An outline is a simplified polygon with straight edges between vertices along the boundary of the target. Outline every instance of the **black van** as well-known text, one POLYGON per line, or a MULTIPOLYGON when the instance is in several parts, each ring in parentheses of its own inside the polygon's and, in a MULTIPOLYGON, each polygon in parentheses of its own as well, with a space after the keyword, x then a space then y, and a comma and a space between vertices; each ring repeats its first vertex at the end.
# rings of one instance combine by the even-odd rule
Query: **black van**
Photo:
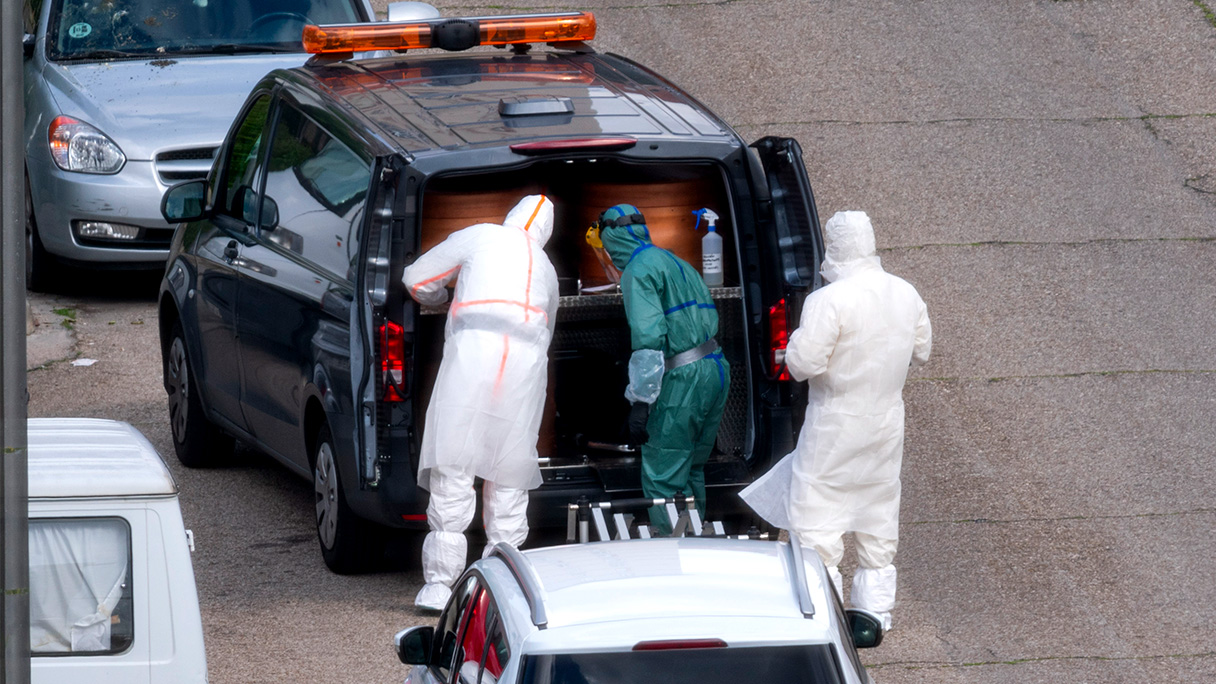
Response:
POLYGON ((161 209, 177 229, 160 294, 160 328, 172 430, 179 459, 188 466, 208 466, 231 452, 234 437, 265 452, 314 482, 322 556, 339 573, 362 568, 384 527, 425 529, 425 495, 414 482, 426 407, 441 356, 445 314, 417 306, 401 285, 402 268, 454 230, 483 221, 498 223, 521 197, 541 191, 555 202, 555 229, 546 249, 560 277, 562 296, 553 340, 546 413, 538 448, 545 483, 532 494, 532 525, 565 524, 567 504, 585 496, 591 500, 640 496, 639 456, 620 443, 630 341, 620 296, 583 237, 591 221, 610 205, 626 201, 642 209, 655 242, 699 266, 701 237, 693 210, 712 208, 724 241, 725 283, 712 291, 720 314, 719 341, 733 368, 729 399, 706 476, 712 519, 730 515, 741 506, 733 494, 791 449, 805 404, 804 390, 783 371, 784 345, 806 295, 817 285, 822 250, 817 213, 797 141, 770 137, 749 144, 699 102, 650 70, 621 56, 595 53, 586 43, 595 20, 586 12, 433 20, 393 34, 422 36, 423 44, 353 43, 343 27, 306 28, 305 43, 319 53, 303 67, 272 72, 256 86, 235 122, 207 180, 183 183, 168 189, 161 209), (351 50, 438 46, 455 52, 479 44, 510 44, 509 49, 451 53, 389 52, 387 57, 354 60, 351 50), (583 32, 561 33, 573 21, 583 32))

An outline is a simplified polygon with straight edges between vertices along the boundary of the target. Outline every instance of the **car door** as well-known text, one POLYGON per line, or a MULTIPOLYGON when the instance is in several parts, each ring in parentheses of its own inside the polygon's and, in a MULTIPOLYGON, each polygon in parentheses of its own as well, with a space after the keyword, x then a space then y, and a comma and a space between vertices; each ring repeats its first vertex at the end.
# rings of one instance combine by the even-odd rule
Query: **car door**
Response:
POLYGON ((282 99, 277 109, 259 199, 261 216, 252 241, 243 248, 239 266, 241 277, 237 322, 243 372, 242 405, 251 430, 260 443, 301 469, 310 471, 304 442, 317 425, 304 425, 306 403, 311 396, 319 400, 341 452, 352 453, 349 436, 354 434, 350 363, 350 325, 359 241, 371 179, 371 163, 289 99, 282 99))
POLYGON ((204 400, 213 412, 242 430, 248 427, 240 404, 241 364, 238 347, 236 306, 239 287, 237 266, 244 248, 251 241, 255 205, 251 203, 260 171, 271 99, 270 94, 262 94, 251 102, 242 114, 222 158, 219 175, 213 191, 213 219, 206 224, 196 243, 197 293, 195 308, 199 344, 195 354, 195 373, 204 400))

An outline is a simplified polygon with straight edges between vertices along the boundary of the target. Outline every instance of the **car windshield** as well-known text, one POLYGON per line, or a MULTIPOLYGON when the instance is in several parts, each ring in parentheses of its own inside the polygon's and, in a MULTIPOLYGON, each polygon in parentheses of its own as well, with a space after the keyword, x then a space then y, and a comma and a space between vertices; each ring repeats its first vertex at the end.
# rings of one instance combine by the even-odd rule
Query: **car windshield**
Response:
POLYGON ((774 684, 840 684, 842 680, 836 658, 829 644, 771 647, 677 649, 526 656, 522 684, 622 684, 660 679, 666 684, 774 684))
POLYGON ((301 33, 305 24, 350 23, 362 20, 353 0, 57 0, 52 10, 47 39, 48 56, 55 60, 76 60, 138 58, 191 54, 231 54, 249 52, 302 52, 301 33))

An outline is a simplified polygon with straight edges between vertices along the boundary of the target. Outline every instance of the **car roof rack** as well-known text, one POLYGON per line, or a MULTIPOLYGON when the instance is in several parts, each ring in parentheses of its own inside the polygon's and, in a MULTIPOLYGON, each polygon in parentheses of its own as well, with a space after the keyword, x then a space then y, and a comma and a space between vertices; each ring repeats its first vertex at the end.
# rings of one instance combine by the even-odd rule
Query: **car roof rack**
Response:
POLYGON ((541 583, 531 562, 515 547, 504 542, 499 542, 492 548, 491 557, 498 557, 503 561, 519 583, 530 608, 532 622, 537 628, 544 629, 547 625, 547 614, 541 596, 541 583))
POLYGON ((788 556, 794 578, 795 588, 800 610, 805 618, 813 618, 815 613, 812 599, 810 595, 803 558, 803 550, 795 535, 791 535, 789 541, 790 554, 788 556))

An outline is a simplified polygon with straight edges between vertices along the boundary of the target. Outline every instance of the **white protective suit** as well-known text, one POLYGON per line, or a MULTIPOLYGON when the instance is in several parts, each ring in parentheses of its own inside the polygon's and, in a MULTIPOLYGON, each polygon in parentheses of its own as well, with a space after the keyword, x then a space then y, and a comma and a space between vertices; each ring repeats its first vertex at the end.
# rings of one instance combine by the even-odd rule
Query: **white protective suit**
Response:
POLYGON ((439 306, 447 300, 446 285, 456 278, 455 291, 447 318, 443 356, 427 411, 417 483, 431 492, 427 515, 431 531, 423 543, 422 566, 425 584, 415 601, 419 606, 441 610, 450 594, 450 588, 464 568, 468 546, 464 532, 472 522, 475 506, 474 477, 482 478, 487 550, 500 541, 519 546, 527 536, 527 490, 540 486, 541 478, 536 448, 547 388, 547 354, 558 307, 558 276, 543 249, 553 230, 553 203, 542 195, 527 196, 509 212, 503 224, 477 224, 453 233, 406 268, 402 280, 413 298, 424 305, 439 306))
POLYGON ((879 614, 888 629, 894 601, 896 573, 892 564, 897 546, 904 428, 903 388, 909 367, 929 360, 932 334, 926 306, 912 285, 882 270, 870 221, 863 211, 838 212, 825 225, 826 257, 820 272, 829 283, 807 297, 798 329, 790 335, 785 364, 796 380, 809 380, 809 405, 795 451, 742 493, 744 500, 771 524, 797 534, 802 543, 816 548, 840 590, 838 565, 843 553, 842 533, 855 532, 860 567, 854 576, 851 604, 879 614))

